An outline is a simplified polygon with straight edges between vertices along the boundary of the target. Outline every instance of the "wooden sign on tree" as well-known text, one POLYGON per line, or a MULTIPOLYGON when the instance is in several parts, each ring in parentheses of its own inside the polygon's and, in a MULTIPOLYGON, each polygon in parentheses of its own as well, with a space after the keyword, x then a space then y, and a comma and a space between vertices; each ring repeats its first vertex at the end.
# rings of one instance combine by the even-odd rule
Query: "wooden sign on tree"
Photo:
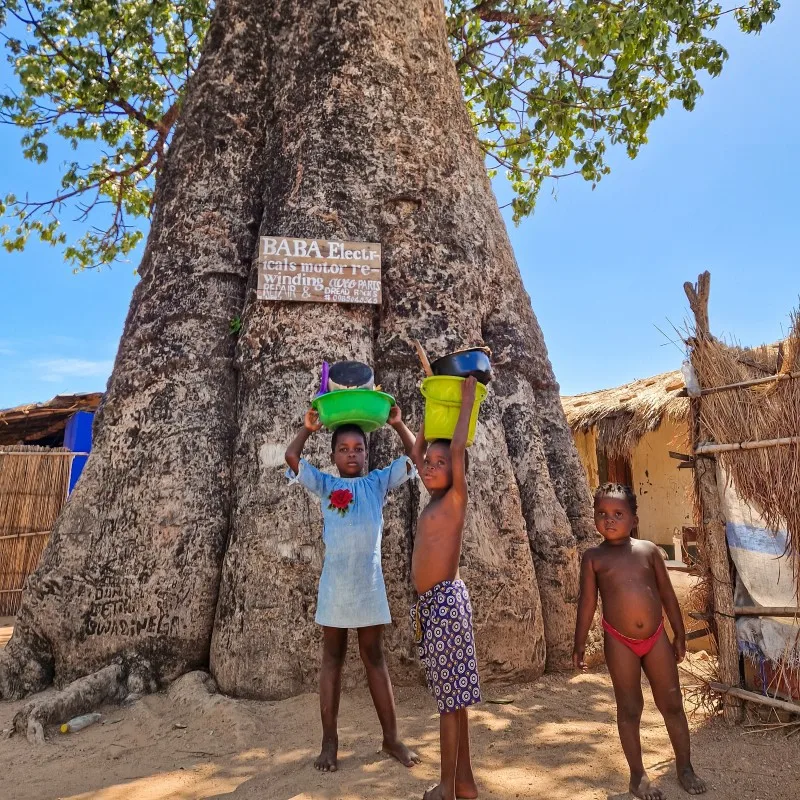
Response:
POLYGON ((260 239, 257 298, 261 300, 381 304, 381 244, 317 239, 304 239, 265 236, 260 239))

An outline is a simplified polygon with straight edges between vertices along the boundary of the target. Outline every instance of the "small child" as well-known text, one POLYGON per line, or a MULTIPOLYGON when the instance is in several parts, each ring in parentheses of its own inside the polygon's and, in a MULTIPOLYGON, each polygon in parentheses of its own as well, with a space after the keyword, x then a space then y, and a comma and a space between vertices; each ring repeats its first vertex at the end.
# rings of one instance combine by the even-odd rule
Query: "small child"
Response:
POLYGON ((685 631, 678 602, 658 547, 651 542, 632 539, 630 533, 638 524, 636 496, 628 486, 606 482, 594 494, 594 525, 606 541, 584 553, 581 568, 581 582, 573 656, 574 668, 587 669, 584 661, 585 641, 596 610, 598 587, 602 601, 606 661, 613 684, 617 706, 617 723, 622 746, 630 771, 629 791, 640 800, 663 800, 665 796, 661 790, 652 786, 643 766, 640 737, 640 723, 643 705, 641 670, 646 674, 657 706, 664 719, 675 754, 678 780, 688 794, 702 794, 707 786, 694 772, 690 759, 690 743, 688 723, 683 708, 677 665, 684 658, 686 649, 685 631), (663 616, 665 610, 675 637, 671 645, 664 628, 663 616))
POLYGON ((400 407, 393 406, 388 420, 402 440, 406 454, 385 468, 362 475, 366 459, 366 436, 359 426, 346 424, 333 432, 331 461, 337 467, 340 477, 321 472, 300 456, 307 439, 322 427, 316 411, 306 412, 304 424, 285 452, 290 483, 298 482, 321 500, 324 525, 325 556, 319 586, 315 622, 323 627, 323 649, 320 676, 320 704, 323 732, 321 752, 314 765, 322 772, 336 771, 338 750, 338 714, 341 686, 341 674, 347 647, 348 628, 357 628, 359 648, 370 691, 383 731, 383 750, 409 768, 421 760, 398 737, 393 692, 383 650, 383 626, 391 623, 381 561, 381 545, 383 526, 383 507, 391 490, 401 485, 415 473, 409 457, 414 443, 413 435, 403 422, 400 407))
POLYGON ((462 385, 462 404, 452 441, 437 440, 426 446, 423 426, 414 445, 413 457, 431 499, 419 518, 412 558, 412 580, 420 599, 410 612, 419 656, 425 667, 428 686, 437 703, 440 716, 440 740, 441 760, 440 783, 424 793, 424 800, 453 800, 457 798, 476 798, 478 794, 470 759, 467 707, 480 702, 481 698, 472 624, 472 610, 466 586, 459 578, 459 565, 468 497, 466 444, 470 418, 475 400, 476 382, 471 376, 462 385))

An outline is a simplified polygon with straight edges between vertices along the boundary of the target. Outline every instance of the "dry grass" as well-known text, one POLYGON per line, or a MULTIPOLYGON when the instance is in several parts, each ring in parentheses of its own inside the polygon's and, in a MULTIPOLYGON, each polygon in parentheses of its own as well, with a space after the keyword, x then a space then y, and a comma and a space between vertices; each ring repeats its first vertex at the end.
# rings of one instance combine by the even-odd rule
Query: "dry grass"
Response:
POLYGON ((611 456, 628 454, 646 433, 656 430, 666 417, 674 421, 687 421, 689 413, 689 399, 676 396, 685 387, 681 371, 672 371, 610 389, 601 390, 562 398, 562 404, 569 424, 573 431, 587 431, 596 425, 598 447, 611 456))
MULTIPOLYGON (((717 457, 736 487, 737 494, 746 502, 760 509, 769 527, 776 530, 786 527, 788 534, 788 550, 793 563, 796 586, 800 586, 800 468, 800 445, 796 444, 720 453, 717 457)), ((800 428, 800 379, 788 379, 769 384, 711 394, 703 397, 700 410, 703 428, 718 443, 736 443, 767 440, 797 435, 800 428)), ((717 340, 707 338, 695 342, 692 360, 702 388, 722 386, 775 374, 785 374, 800 371, 800 317, 794 315, 791 334, 781 345, 748 349, 730 347, 717 340)))

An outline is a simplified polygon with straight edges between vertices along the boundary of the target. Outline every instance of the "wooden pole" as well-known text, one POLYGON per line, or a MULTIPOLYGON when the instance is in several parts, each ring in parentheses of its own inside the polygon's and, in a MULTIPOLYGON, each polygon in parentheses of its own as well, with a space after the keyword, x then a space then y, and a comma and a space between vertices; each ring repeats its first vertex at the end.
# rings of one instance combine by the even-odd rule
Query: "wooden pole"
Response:
POLYGON ((693 451, 697 455, 702 455, 713 454, 738 450, 749 450, 800 443, 800 436, 791 436, 773 439, 734 443, 708 443, 698 444, 693 451))
POLYGON ((53 457, 66 457, 87 456, 91 454, 87 452, 55 451, 51 452, 41 451, 6 451, 0 450, 0 456, 13 456, 36 457, 40 456, 53 457))
POLYGON ((742 616, 779 617, 796 617, 800 618, 800 608, 794 607, 775 607, 753 606, 743 606, 735 608, 735 616, 742 616))
POLYGON ((0 541, 6 540, 17 539, 28 537, 37 536, 43 536, 48 535, 52 532, 49 530, 45 531, 25 532, 21 533, 0 535, 0 541))
POLYGON ((701 395, 704 396, 725 391, 751 387, 758 385, 800 378, 800 371, 789 373, 783 373, 721 386, 715 387, 709 387, 701 390, 701 395))
MULTIPOLYGON (((720 496, 717 483, 716 459, 710 457, 695 459, 695 490, 700 518, 700 536, 711 576, 717 638, 719 676, 724 684, 731 687, 740 687, 739 655, 735 624, 732 578, 720 496)), ((684 289, 695 317, 695 335, 692 355, 711 340, 708 312, 708 302, 710 290, 710 274, 706 271, 698 277, 698 284, 684 283, 684 289)), ((691 434, 693 448, 696 452, 699 443, 710 438, 704 428, 700 411, 701 398, 691 398, 691 434)), ((741 722, 743 711, 741 700, 729 692, 723 696, 723 713, 725 721, 730 725, 741 722)))
POLYGON ((770 696, 762 695, 736 687, 728 686, 718 682, 710 682, 709 685, 712 690, 722 694, 726 697, 731 696, 755 703, 786 711, 800 716, 800 705, 795 703, 784 701, 770 696))
MULTIPOLYGON (((740 685, 739 662, 731 575, 723 515, 717 485, 715 459, 698 459, 695 468, 696 484, 701 512, 701 525, 705 551, 711 575, 718 648, 718 666, 720 678, 726 685, 736 687, 740 685)), ((724 716, 727 724, 736 724, 742 718, 742 705, 735 695, 726 694, 724 700, 724 716)))

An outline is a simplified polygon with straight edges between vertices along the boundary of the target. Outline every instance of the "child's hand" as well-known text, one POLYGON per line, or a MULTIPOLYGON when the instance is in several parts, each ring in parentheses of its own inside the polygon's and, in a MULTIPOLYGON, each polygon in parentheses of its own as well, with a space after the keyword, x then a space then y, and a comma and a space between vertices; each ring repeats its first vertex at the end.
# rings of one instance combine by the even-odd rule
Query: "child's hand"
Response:
POLYGON ((686 642, 684 637, 676 637, 674 639, 672 644, 677 663, 680 663, 684 660, 686 652, 686 642))
POLYGON ((304 426, 307 431, 312 432, 317 432, 322 428, 322 424, 319 420, 318 412, 314 409, 309 409, 306 413, 304 419, 304 426))
POLYGON ((585 651, 582 647, 581 649, 575 648, 572 655, 572 661, 574 669, 584 671, 584 672, 588 670, 588 666, 585 662, 584 657, 585 651))
POLYGON ((469 376, 462 385, 462 402, 473 404, 475 398, 477 381, 474 376, 469 376))
POLYGON ((402 422, 402 413, 401 408, 397 405, 393 405, 390 410, 388 418, 388 423, 390 426, 394 426, 402 422))

